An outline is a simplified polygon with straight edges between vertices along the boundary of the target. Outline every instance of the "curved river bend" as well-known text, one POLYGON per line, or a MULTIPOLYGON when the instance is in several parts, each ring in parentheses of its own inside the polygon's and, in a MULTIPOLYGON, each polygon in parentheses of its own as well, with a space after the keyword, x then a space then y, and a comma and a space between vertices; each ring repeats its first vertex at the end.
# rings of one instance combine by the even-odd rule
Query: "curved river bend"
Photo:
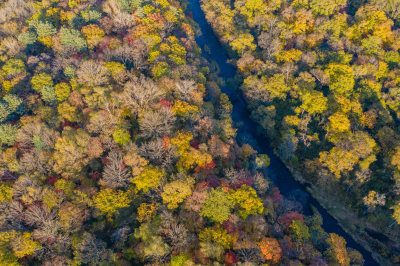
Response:
MULTIPOLYGON (((237 135, 238 142, 245 142, 250 144, 261 153, 267 154, 271 158, 271 163, 268 169, 268 174, 284 196, 305 195, 300 201, 307 206, 314 206, 322 216, 323 220, 323 229, 329 233, 335 233, 345 238, 348 247, 358 250, 363 256, 365 260, 364 265, 378 265, 372 257, 370 253, 353 240, 353 238, 349 235, 339 226, 337 221, 308 193, 305 186, 295 180, 289 171, 278 157, 274 154, 272 149, 265 137, 258 133, 257 124, 250 119, 250 115, 245 102, 238 90, 222 85, 221 90, 228 95, 233 105, 233 109, 232 118, 235 126, 238 130, 237 135)), ((218 40, 211 27, 206 20, 205 15, 200 6, 200 0, 187 0, 189 9, 192 13, 193 19, 199 26, 202 34, 196 38, 198 45, 202 48, 206 45, 209 49, 209 54, 204 53, 205 57, 216 62, 220 70, 219 77, 226 81, 235 77, 236 73, 236 69, 233 65, 228 63, 229 57, 225 49, 218 40)))

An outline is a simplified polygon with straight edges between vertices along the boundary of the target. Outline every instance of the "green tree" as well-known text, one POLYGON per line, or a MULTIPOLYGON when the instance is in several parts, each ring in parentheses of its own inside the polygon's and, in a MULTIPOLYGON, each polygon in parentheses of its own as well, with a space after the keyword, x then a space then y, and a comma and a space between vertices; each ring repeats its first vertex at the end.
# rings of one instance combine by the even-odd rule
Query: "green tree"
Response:
POLYGON ((50 86, 46 86, 42 88, 41 92, 42 98, 45 102, 49 104, 53 104, 57 102, 57 95, 56 95, 54 87, 50 86))
POLYGON ((224 252, 224 247, 218 244, 219 243, 207 242, 200 242, 200 249, 201 253, 205 255, 207 257, 212 259, 221 260, 224 252))
POLYGON ((230 214, 231 214, 231 210, 234 204, 229 197, 229 194, 221 188, 211 189, 205 202, 200 212, 200 215, 204 216, 217 223, 221 223, 227 220, 230 214))
POLYGON ((36 32, 39 37, 42 38, 49 36, 55 35, 57 33, 57 29, 49 22, 41 22, 40 20, 36 26, 36 32))
POLYGON ((299 220, 293 220, 291 225, 290 226, 291 232, 293 237, 297 240, 303 241, 309 239, 311 235, 310 236, 309 228, 305 225, 303 221, 299 220))
POLYGON ((30 31, 25 31, 27 32, 24 32, 19 35, 18 36, 18 40, 22 43, 26 45, 34 44, 35 43, 37 39, 37 35, 34 33, 30 31))
POLYGON ((85 49, 87 46, 87 44, 85 40, 81 35, 81 33, 77 30, 73 29, 61 28, 60 33, 60 37, 62 45, 69 47, 74 47, 80 51, 81 50, 85 49))
POLYGON ((163 241, 162 237, 156 234, 158 228, 154 224, 148 223, 142 223, 140 227, 135 230, 134 237, 141 240, 143 244, 140 246, 139 253, 143 259, 154 257, 160 257, 165 255, 169 253, 169 248, 168 244, 163 241))
POLYGON ((18 130, 18 127, 14 125, 10 124, 1 124, 0 127, 0 144, 2 145, 6 145, 11 146, 15 143, 16 139, 16 135, 18 130))

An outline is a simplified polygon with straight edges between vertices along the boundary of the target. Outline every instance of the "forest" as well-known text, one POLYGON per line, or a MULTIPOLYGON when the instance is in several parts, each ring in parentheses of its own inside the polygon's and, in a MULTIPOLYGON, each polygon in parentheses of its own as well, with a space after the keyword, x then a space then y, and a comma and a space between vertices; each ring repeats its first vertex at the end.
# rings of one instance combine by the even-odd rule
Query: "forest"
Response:
MULTIPOLYGON (((239 145, 231 116, 232 104, 218 86, 217 75, 196 43, 197 26, 187 13, 186 4, 175 0, 0 0, 0 265, 288 265, 363 265, 364 259, 358 251, 347 247, 345 238, 322 229, 323 220, 319 214, 303 215, 301 203, 284 197, 267 176, 265 170, 270 162, 267 155, 259 153, 248 144, 239 145)), ((295 69, 303 53, 294 42, 288 50, 270 50, 268 38, 272 37, 279 48, 293 30, 289 22, 292 15, 304 16, 306 22, 297 27, 311 32, 314 25, 312 14, 301 7, 304 1, 298 1, 288 9, 287 20, 278 16, 279 4, 272 7, 262 2, 249 9, 244 6, 239 16, 247 16, 248 24, 234 25, 235 10, 227 6, 227 2, 212 1, 204 5, 217 4, 219 13, 208 13, 216 18, 223 13, 230 18, 216 22, 216 28, 229 26, 229 36, 220 37, 227 41, 239 31, 247 32, 234 42, 243 74, 247 76, 244 85, 259 118, 267 123, 271 137, 284 136, 286 156, 294 165, 307 164, 309 170, 324 164, 325 174, 352 185, 351 194, 367 192, 368 215, 396 209, 396 193, 386 191, 394 182, 400 149, 395 147, 394 111, 396 107, 396 67, 400 57, 395 51, 385 51, 395 46, 396 32, 391 33, 384 38, 373 35, 367 40, 371 54, 359 58, 372 63, 357 68, 365 86, 371 86, 370 94, 358 92, 351 97, 341 96, 342 105, 335 101, 335 94, 323 96, 324 86, 305 70, 295 79, 295 72, 282 73, 276 70, 284 65, 295 69), (265 41, 263 48, 258 48, 254 41, 247 38, 255 25, 254 14, 264 14, 260 18, 278 23, 274 33, 258 28, 265 41), (351 165, 364 179, 364 183, 351 183, 350 166, 335 169, 336 160, 330 160, 336 150, 355 160, 351 165), (284 114, 280 108, 284 99, 293 104, 293 114, 284 114), (310 131, 327 128, 327 141, 310 131), (320 148, 322 157, 311 159, 310 154, 320 148), (385 173, 373 171, 379 163, 385 166, 385 173), (372 97, 378 97, 377 88, 383 89, 378 102, 371 103, 372 97), (303 159, 294 156, 298 150, 309 155, 303 159), (268 63, 256 58, 269 52, 268 63), (363 115, 364 127, 357 123, 357 114, 363 115), (274 91, 262 84, 269 80, 274 85, 274 91), (301 136, 307 141, 294 145, 294 140, 301 136), (355 144, 363 150, 343 150, 355 144), (320 108, 314 105, 314 97, 320 99, 320 108), (369 184, 380 177, 381 181, 374 187, 369 184), (301 99, 307 99, 300 107, 294 107, 301 99), (384 60, 379 59, 372 51, 378 51, 384 60), (364 112, 362 103, 368 104, 369 110, 364 112), (376 40, 385 47, 373 46, 376 40), (333 151, 321 151, 330 145, 333 151), (304 125, 303 132, 295 126, 304 125), (340 126, 342 119, 349 123, 340 126)), ((317 54, 311 50, 318 47, 319 41, 310 50, 308 57, 322 80, 330 73, 338 79, 353 78, 351 54, 343 52, 317 54), (333 63, 324 71, 316 66, 339 54, 342 61, 333 63)), ((393 22, 380 11, 367 8, 359 15, 362 27, 379 27, 380 35, 393 22), (363 22, 364 13, 374 17, 371 23, 363 22)), ((336 91, 347 92, 353 90, 337 81, 334 86, 336 91)), ((337 34, 348 32, 346 24, 337 34)), ((343 13, 337 13, 337 19, 343 22, 343 13)))
POLYGON ((398 249, 400 234, 400 68, 400 1, 394 0, 237 0, 202 0, 202 7, 210 24, 234 60, 240 80, 240 87, 252 116, 274 147, 275 151, 299 180, 312 186, 313 195, 351 232, 366 246, 394 264, 400 263, 398 249))

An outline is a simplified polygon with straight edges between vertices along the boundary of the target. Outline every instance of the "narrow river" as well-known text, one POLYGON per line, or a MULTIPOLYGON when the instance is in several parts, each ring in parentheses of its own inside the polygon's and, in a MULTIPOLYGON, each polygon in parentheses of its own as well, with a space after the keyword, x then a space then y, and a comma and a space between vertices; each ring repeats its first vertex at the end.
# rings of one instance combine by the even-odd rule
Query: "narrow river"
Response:
MULTIPOLYGON (((369 252, 362 247, 338 225, 337 221, 324 209, 319 204, 307 191, 305 186, 295 180, 289 171, 276 155, 265 137, 258 133, 257 124, 250 119, 250 114, 247 109, 246 104, 242 96, 237 89, 222 85, 221 90, 228 95, 233 105, 233 110, 232 117, 234 122, 234 126, 238 129, 237 138, 239 143, 243 142, 251 144, 259 153, 267 154, 271 158, 271 163, 268 169, 268 174, 285 197, 292 197, 297 195, 296 199, 306 205, 305 212, 309 215, 310 209, 306 206, 315 206, 323 218, 323 229, 329 233, 335 233, 345 238, 348 246, 361 252, 365 260, 365 265, 378 265, 369 252)), ((209 54, 204 52, 205 57, 212 60, 217 63, 220 70, 219 77, 226 81, 233 78, 236 74, 236 69, 232 64, 228 63, 229 57, 224 48, 218 40, 211 27, 207 22, 203 11, 200 6, 200 0, 187 0, 189 9, 192 13, 193 19, 199 26, 202 34, 197 37, 196 41, 201 48, 209 47, 209 54)))

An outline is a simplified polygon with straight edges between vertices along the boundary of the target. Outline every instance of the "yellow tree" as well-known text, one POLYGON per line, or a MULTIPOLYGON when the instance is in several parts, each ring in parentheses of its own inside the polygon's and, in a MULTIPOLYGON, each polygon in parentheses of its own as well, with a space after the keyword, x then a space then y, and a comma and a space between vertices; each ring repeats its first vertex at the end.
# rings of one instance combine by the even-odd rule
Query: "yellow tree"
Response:
POLYGON ((312 115, 316 114, 320 114, 324 112, 327 108, 327 104, 328 100, 323 94, 322 92, 312 90, 301 94, 302 105, 299 107, 312 115))
POLYGON ((232 42, 231 40, 230 45, 234 51, 235 51, 239 54, 242 55, 247 51, 254 51, 257 47, 257 46, 254 42, 254 36, 248 33, 246 34, 241 34, 235 38, 232 42))
POLYGON ((393 213, 392 216, 395 220, 398 223, 396 224, 400 224, 400 203, 395 204, 393 207, 390 208, 393 209, 393 213))
POLYGON ((128 192, 124 192, 120 190, 113 190, 109 188, 103 188, 98 194, 93 197, 93 204, 102 214, 106 214, 109 219, 115 214, 118 213, 118 209, 122 208, 129 207, 131 200, 128 196, 128 192))
POLYGON ((220 226, 222 225, 218 225, 216 226, 203 229, 199 234, 199 237, 200 241, 205 242, 213 242, 217 243, 221 245, 225 248, 227 249, 231 247, 233 242, 231 235, 229 235, 227 231, 220 226))
POLYGON ((263 8, 266 4, 263 0, 248 0, 244 1, 235 1, 235 7, 239 10, 240 14, 245 15, 248 21, 252 21, 254 18, 256 13, 262 10, 263 8))
POLYGON ((330 245, 329 249, 326 252, 327 254, 334 263, 338 263, 340 265, 350 265, 350 258, 348 255, 346 247, 346 243, 345 239, 334 233, 331 233, 329 238, 327 240, 328 245, 330 245))
POLYGON ((162 180, 165 175, 165 171, 158 168, 159 167, 148 166, 144 168, 144 169, 141 173, 133 178, 132 178, 131 182, 135 184, 138 191, 142 190, 142 191, 146 193, 147 192, 151 189, 154 189, 161 185, 163 180, 162 180))
POLYGON ((243 219, 245 219, 250 215, 255 215, 260 214, 262 213, 264 209, 262 200, 258 197, 256 191, 252 188, 246 185, 242 185, 240 188, 234 191, 230 192, 230 198, 235 205, 239 208, 238 213, 243 219))
POLYGON ((229 197, 228 193, 221 188, 217 189, 212 189, 208 194, 208 196, 205 201, 200 212, 200 216, 201 215, 210 219, 210 220, 221 224, 226 221, 231 213, 231 208, 233 207, 233 203, 229 197))
POLYGON ((356 163, 357 163, 359 159, 353 152, 346 151, 338 147, 333 147, 329 152, 325 151, 319 153, 319 161, 326 167, 338 178, 340 178, 342 173, 346 171, 351 171, 356 163))
POLYGON ((187 171, 195 167, 195 166, 204 167, 212 162, 212 156, 208 153, 194 148, 190 146, 190 142, 193 138, 193 135, 189 132, 183 132, 179 131, 175 136, 175 137, 170 140, 170 144, 177 148, 177 152, 180 156, 179 160, 177 164, 178 170, 183 171, 187 171))
POLYGON ((194 178, 189 178, 185 180, 176 180, 169 183, 164 186, 163 191, 161 194, 163 201, 167 206, 170 209, 174 209, 188 197, 192 194, 192 188, 195 182, 194 178))
POLYGON ((59 102, 65 101, 69 97, 71 90, 71 88, 69 84, 64 82, 60 82, 62 83, 58 83, 55 87, 55 93, 59 102))
POLYGON ((335 132, 341 132, 339 133, 345 132, 349 130, 351 125, 350 121, 346 115, 338 112, 332 115, 328 118, 330 122, 329 125, 329 130, 331 130, 335 132))
POLYGON ((347 0, 310 0, 309 3, 311 9, 313 13, 317 15, 328 16, 332 15, 334 12, 338 10, 338 6, 342 5, 346 5, 347 0))
POLYGON ((143 222, 145 222, 150 221, 156 212, 157 210, 157 205, 154 203, 149 204, 147 203, 141 203, 137 211, 137 220, 142 223, 143 222))
POLYGON ((325 69, 325 73, 329 76, 330 80, 329 85, 330 90, 334 93, 345 95, 347 95, 351 93, 355 84, 354 76, 353 71, 351 67, 347 65, 335 64, 330 64, 326 70, 325 69))
POLYGON ((0 262, 4 265, 19 265, 16 258, 22 258, 26 256, 34 254, 34 252, 41 248, 40 244, 32 239, 32 234, 27 232, 18 232, 14 230, 8 231, 0 232, 0 262))
POLYGON ((89 48, 93 48, 99 44, 103 38, 105 34, 104 32, 98 25, 94 24, 92 24, 82 27, 81 31, 87 42, 89 48))
POLYGON ((397 148, 396 146, 395 152, 392 157, 391 160, 391 164, 394 166, 400 171, 400 146, 398 146, 397 148))
POLYGON ((280 53, 276 55, 276 59, 278 63, 297 62, 301 59, 302 51, 295 49, 291 49, 289 50, 284 50, 280 52, 280 53))

